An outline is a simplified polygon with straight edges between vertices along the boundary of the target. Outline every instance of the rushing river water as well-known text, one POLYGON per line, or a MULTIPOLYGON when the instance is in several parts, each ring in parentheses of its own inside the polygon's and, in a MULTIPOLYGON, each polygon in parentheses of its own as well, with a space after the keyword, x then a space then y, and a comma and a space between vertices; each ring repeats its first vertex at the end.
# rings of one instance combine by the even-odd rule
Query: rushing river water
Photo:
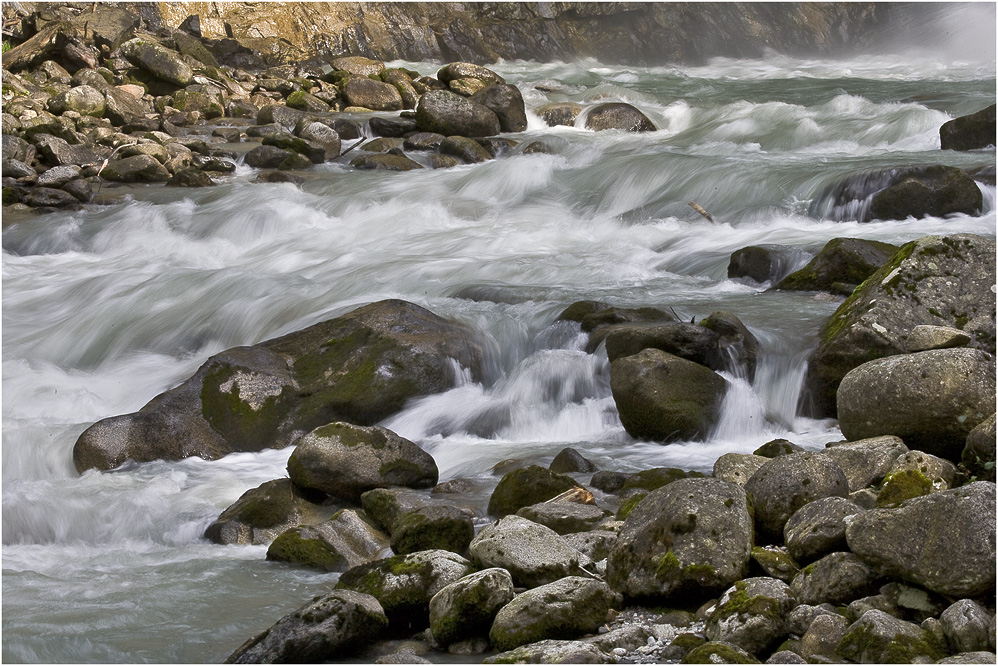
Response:
MULTIPOLYGON (((515 457, 545 464, 564 446, 573 446, 604 469, 628 471, 663 465, 708 471, 719 454, 750 451, 778 436, 813 449, 840 437, 834 421, 803 418, 796 412, 801 383, 818 328, 842 300, 811 293, 767 292, 768 285, 726 279, 729 254, 746 245, 771 244, 788 247, 786 272, 799 267, 830 238, 847 236, 901 243, 933 232, 995 233, 994 187, 984 185, 985 211, 978 217, 860 223, 864 201, 834 207, 821 193, 849 175, 897 165, 940 163, 966 168, 995 167, 994 150, 959 153, 939 150, 939 125, 995 102, 995 62, 990 62, 948 61, 935 52, 819 61, 774 56, 760 60, 714 60, 700 67, 610 67, 590 60, 571 64, 501 63, 493 67, 523 91, 531 122, 517 140, 545 139, 554 154, 508 154, 486 164, 403 173, 363 172, 335 163, 313 168, 302 185, 253 183, 254 170, 243 166, 216 187, 202 189, 104 188, 121 200, 82 211, 45 214, 4 225, 3 241, 3 661, 8 662, 219 662, 252 635, 331 585, 337 578, 264 561, 265 547, 216 546, 201 538, 205 527, 247 489, 283 475, 290 449, 132 466, 110 473, 75 473, 70 455, 77 436, 96 419, 132 411, 189 376, 211 354, 296 330, 382 298, 402 298, 473 326, 490 342, 493 371, 484 385, 467 382, 449 392, 416 401, 384 423, 433 453, 443 481, 461 477, 477 481, 482 516, 497 462, 515 457), (622 429, 610 395, 606 353, 588 354, 579 328, 554 322, 561 310, 580 299, 672 309, 687 321, 723 309, 737 314, 762 342, 762 358, 753 384, 732 373, 722 420, 707 441, 663 445, 634 441, 622 429), (620 99, 640 107, 661 130, 643 134, 546 127, 535 112, 542 104, 564 100, 588 104, 620 99), (694 200, 715 218, 711 224, 687 204, 694 200)), ((437 71, 433 63, 405 63, 424 74, 437 71)))

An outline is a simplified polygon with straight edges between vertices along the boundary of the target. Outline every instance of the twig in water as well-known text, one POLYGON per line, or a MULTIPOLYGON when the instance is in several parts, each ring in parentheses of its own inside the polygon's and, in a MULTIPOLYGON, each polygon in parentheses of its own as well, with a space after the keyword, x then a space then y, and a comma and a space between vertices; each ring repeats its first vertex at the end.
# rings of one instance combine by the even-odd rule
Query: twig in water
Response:
POLYGON ((369 142, 361 139, 341 153, 340 157, 348 153, 355 148, 366 143, 369 142))
POLYGON ((694 201, 689 201, 688 204, 690 206, 699 213, 705 218, 712 223, 716 222, 715 221, 708 212, 702 207, 694 201))

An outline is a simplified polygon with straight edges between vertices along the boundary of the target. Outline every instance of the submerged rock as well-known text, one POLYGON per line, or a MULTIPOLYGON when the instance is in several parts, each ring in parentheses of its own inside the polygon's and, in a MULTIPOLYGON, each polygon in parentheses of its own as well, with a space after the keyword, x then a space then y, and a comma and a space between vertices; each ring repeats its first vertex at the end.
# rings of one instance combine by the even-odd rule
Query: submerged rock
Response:
POLYGON ((898 246, 876 241, 851 238, 836 238, 829 241, 805 267, 789 275, 778 282, 774 288, 785 290, 822 290, 847 296, 895 254, 899 250, 898 246))

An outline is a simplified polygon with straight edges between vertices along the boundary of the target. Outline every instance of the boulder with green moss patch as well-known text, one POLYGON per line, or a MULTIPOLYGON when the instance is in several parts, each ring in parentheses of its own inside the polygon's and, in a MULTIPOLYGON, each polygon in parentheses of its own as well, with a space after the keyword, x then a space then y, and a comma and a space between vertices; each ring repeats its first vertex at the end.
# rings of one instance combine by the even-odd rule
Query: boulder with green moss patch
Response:
POLYGON ((607 563, 607 580, 613 588, 628 597, 662 599, 690 596, 702 598, 713 592, 719 592, 747 574, 753 540, 753 526, 745 491, 736 484, 709 478, 679 480, 649 493, 627 516, 607 563))
POLYGON ((994 239, 968 234, 956 234, 947 236, 928 236, 907 244, 869 278, 840 306, 821 330, 819 346, 809 359, 807 385, 812 412, 820 416, 835 416, 835 391, 845 374, 867 361, 906 352, 906 337, 918 324, 943 325, 960 329, 972 338, 970 346, 995 354, 995 298, 991 290, 996 281, 994 239))
POLYGON ((875 594, 884 578, 853 553, 847 552, 834 552, 803 568, 792 581, 791 587, 800 604, 815 605, 826 603, 836 605, 845 604, 858 598, 875 594))
POLYGON ((848 482, 844 473, 837 463, 825 453, 796 453, 773 458, 761 467, 749 480, 745 488, 754 508, 756 526, 761 532, 774 537, 782 537, 787 520, 799 509, 810 502, 825 497, 846 497, 848 493, 848 482))
POLYGON ((506 516, 497 522, 482 529, 475 537, 469 547, 472 559, 481 567, 500 567, 509 571, 518 586, 531 587, 547 584, 565 576, 581 574, 584 568, 591 564, 591 560, 573 547, 560 535, 551 529, 519 516, 506 516))
POLYGON ((791 582, 800 570, 800 566, 784 548, 772 546, 754 547, 751 552, 752 560, 770 576, 787 583, 791 582))
POLYGON ((429 605, 429 615, 430 629, 435 642, 443 646, 474 636, 487 636, 497 612, 514 598, 513 580, 508 571, 501 568, 490 568, 469 575, 444 587, 431 598, 429 605))
POLYGON ((570 576, 527 591, 513 599, 497 613, 489 633, 490 640, 495 648, 501 650, 510 650, 519 646, 547 639, 572 639, 594 632, 607 621, 607 615, 610 609, 619 606, 620 599, 607 584, 587 577, 570 576))
POLYGON ((418 508, 412 511, 401 514, 394 522, 391 529, 391 548, 397 554, 405 554, 423 550, 441 549, 461 554, 466 552, 475 532, 471 515, 453 506, 432 505, 418 508))
POLYGON ((314 525, 295 527, 281 533, 271 544, 267 553, 267 560, 280 561, 327 571, 342 571, 377 559, 389 546, 389 538, 355 510, 345 509, 336 513, 327 521, 314 525))
POLYGON ((892 435, 888 435, 849 442, 845 441, 827 444, 823 453, 835 461, 846 475, 850 492, 855 492, 881 482, 886 475, 893 467, 899 457, 909 452, 908 448, 900 438, 892 435))
POLYGON ((710 641, 721 641, 733 644, 752 654, 760 653, 777 644, 787 633, 786 616, 796 606, 797 600, 786 583, 775 578, 755 577, 738 581, 723 594, 708 617, 704 633, 710 641))
POLYGON ((877 241, 852 238, 834 238, 827 243, 805 267, 783 278, 774 288, 784 290, 822 290, 847 296, 895 254, 899 248, 894 245, 877 241))
POLYGON ((687 664, 744 664, 761 663, 759 660, 744 650, 733 644, 719 641, 710 641, 693 649, 684 656, 680 663, 687 664))
POLYGON ((483 663, 488 664, 599 664, 614 663, 614 658, 595 645, 573 640, 563 640, 549 639, 539 641, 518 647, 486 658, 483 663))
POLYGON ((236 502, 226 509, 205 531, 205 538, 217 544, 267 544, 287 529, 301 525, 317 524, 329 518, 336 510, 335 506, 315 503, 313 497, 305 497, 300 489, 295 488, 289 479, 277 479, 245 492, 236 502))
POLYGON ((884 663, 931 663, 946 656, 947 652, 946 647, 930 632, 914 624, 898 619, 878 610, 870 610, 850 626, 834 652, 839 655, 854 662, 871 664, 884 663))
POLYGON ((916 583, 933 592, 958 597, 972 597, 993 590, 995 583, 995 484, 988 482, 976 482, 959 488, 935 493, 909 500, 896 508, 875 509, 855 516, 847 526, 846 535, 850 550, 883 575, 916 583))
POLYGON ((516 469, 504 475, 489 498, 488 513, 493 516, 500 517, 513 513, 526 506, 549 500, 567 490, 582 486, 569 476, 553 472, 548 469, 535 465, 516 469))

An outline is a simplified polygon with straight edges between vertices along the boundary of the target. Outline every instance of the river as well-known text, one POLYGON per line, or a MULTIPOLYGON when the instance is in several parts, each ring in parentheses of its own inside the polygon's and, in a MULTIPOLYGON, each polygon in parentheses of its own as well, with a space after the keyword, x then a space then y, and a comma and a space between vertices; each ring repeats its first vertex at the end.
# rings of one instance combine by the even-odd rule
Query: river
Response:
MULTIPOLYGON (((509 154, 485 164, 402 173, 360 172, 336 162, 310 169, 303 184, 254 184, 255 170, 241 165, 215 188, 105 187, 119 201, 77 212, 51 213, 6 223, 3 232, 3 661, 45 663, 220 662, 246 639, 333 584, 337 577, 265 562, 265 547, 216 546, 201 538, 205 527, 246 490, 283 475, 290 449, 128 466, 110 473, 75 473, 70 453, 77 436, 97 419, 133 411, 190 375, 213 353, 279 336, 383 298, 402 298, 473 326, 489 341, 491 369, 487 380, 416 401, 384 424, 429 450, 439 464, 441 481, 466 477, 493 486, 492 466, 511 457, 546 464, 564 446, 573 446, 603 469, 627 471, 667 465, 708 472, 719 454, 748 451, 781 436, 812 450, 841 437, 834 421, 803 418, 796 409, 807 358, 821 324, 842 300, 813 293, 768 292, 768 285, 725 277, 731 252, 748 245, 784 245, 788 271, 798 267, 833 237, 857 237, 899 243, 937 232, 995 235, 995 187, 982 185, 986 207, 981 215, 863 223, 864 200, 834 207, 821 193, 850 175, 900 165, 939 163, 967 168, 995 167, 995 151, 940 151, 938 129, 943 122, 995 103, 995 51, 984 48, 982 61, 949 59, 930 51, 820 61, 774 55, 758 60, 715 59, 696 67, 622 67, 587 61, 565 63, 504 62, 492 67, 523 91, 531 123, 516 141, 545 140, 553 154, 509 154), (733 373, 721 421, 707 441, 663 445, 632 440, 621 427, 610 394, 606 353, 587 354, 580 330, 554 321, 567 304, 584 299, 673 309, 684 321, 724 309, 737 314, 762 342, 760 367, 752 384, 733 373), (596 102, 627 100, 647 113, 660 131, 641 134, 546 127, 535 111, 550 101, 596 102), (687 204, 692 200, 711 214, 710 223, 687 204)), ((439 64, 397 63, 431 75, 439 64)))

